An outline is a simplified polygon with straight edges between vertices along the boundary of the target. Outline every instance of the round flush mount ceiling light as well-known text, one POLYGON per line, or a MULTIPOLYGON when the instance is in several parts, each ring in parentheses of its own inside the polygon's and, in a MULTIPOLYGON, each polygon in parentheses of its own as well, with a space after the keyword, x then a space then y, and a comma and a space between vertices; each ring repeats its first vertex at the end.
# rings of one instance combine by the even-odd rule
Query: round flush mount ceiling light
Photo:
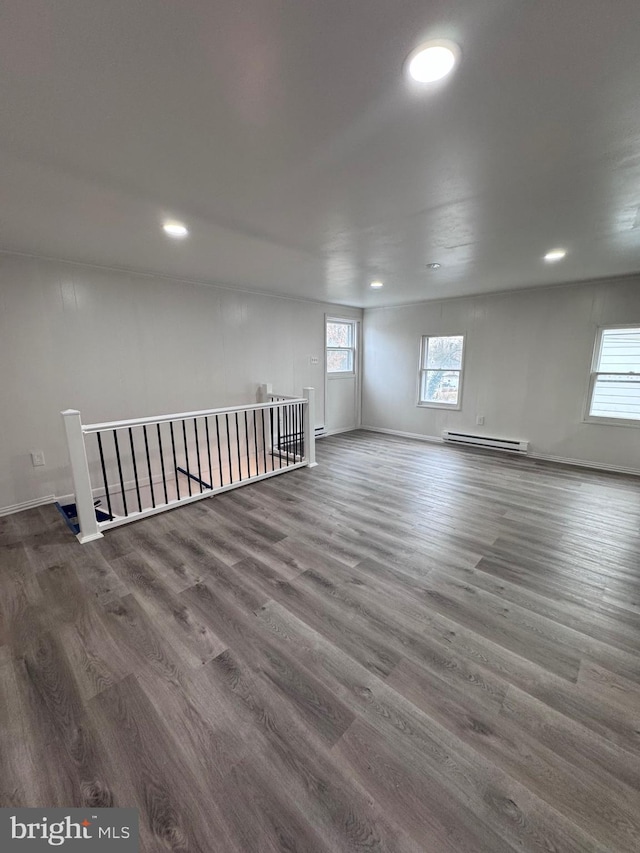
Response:
POLYGON ((167 235, 177 239, 181 239, 187 236, 189 232, 187 228, 183 223, 173 220, 168 220, 163 223, 163 229, 167 235))
POLYGON ((427 269, 432 270, 437 270, 441 268, 441 264, 436 262, 432 262, 434 263, 429 263, 425 265, 427 269))
POLYGON ((384 285, 382 281, 376 280, 377 281, 373 281, 370 283, 370 287, 374 289, 379 289, 383 287, 384 285))
POLYGON ((450 74, 459 59, 460 49, 455 43, 447 40, 432 40, 423 44, 411 53, 407 60, 406 68, 410 79, 420 83, 430 83, 441 79, 450 74))
POLYGON ((553 263, 557 262, 561 260, 566 256, 567 252, 564 248, 557 248, 552 250, 551 250, 545 254, 544 259, 547 263, 553 263))

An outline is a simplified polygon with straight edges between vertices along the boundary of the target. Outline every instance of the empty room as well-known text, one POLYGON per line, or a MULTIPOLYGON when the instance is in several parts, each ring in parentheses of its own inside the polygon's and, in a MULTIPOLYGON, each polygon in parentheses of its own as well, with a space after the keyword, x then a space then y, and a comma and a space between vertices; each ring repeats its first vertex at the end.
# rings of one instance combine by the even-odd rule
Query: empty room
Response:
POLYGON ((210 853, 540 853, 636 853, 640 848, 640 3, 625 0, 0 0, 0 849, 210 853))

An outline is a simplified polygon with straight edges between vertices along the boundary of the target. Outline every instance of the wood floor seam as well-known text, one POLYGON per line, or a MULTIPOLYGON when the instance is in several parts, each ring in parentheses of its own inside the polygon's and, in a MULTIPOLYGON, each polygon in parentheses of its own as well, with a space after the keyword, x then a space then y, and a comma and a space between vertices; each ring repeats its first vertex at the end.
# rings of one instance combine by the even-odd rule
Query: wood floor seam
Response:
POLYGON ((184 853, 497 853, 636 853, 640 846, 640 486, 634 477, 567 468, 528 458, 430 444, 355 430, 319 441, 317 469, 301 469, 109 531, 103 540, 80 546, 50 506, 0 518, 0 806, 132 806, 140 810, 141 853, 175 850, 184 853))

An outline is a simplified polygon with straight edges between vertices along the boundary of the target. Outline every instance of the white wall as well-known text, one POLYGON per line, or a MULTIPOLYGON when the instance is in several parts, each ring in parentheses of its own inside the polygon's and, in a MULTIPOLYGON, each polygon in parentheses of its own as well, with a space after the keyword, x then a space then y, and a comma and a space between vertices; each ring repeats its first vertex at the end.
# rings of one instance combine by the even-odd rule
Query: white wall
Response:
POLYGON ((364 325, 363 425, 425 436, 439 436, 444 428, 529 440, 533 453, 640 472, 640 428, 586 424, 582 418, 597 325, 640 323, 640 278, 619 280, 471 298, 453 299, 395 308, 365 310, 364 325), (427 334, 455 334, 466 333, 465 370, 461 412, 416 407, 420 336, 427 334), (485 417, 484 427, 475 426, 477 414, 485 417))
POLYGON ((304 385, 317 388, 317 424, 324 421, 324 313, 360 318, 361 310, 260 295, 153 277, 3 254, 0 258, 0 509, 71 491, 60 411, 67 408, 80 408, 85 423, 162 413, 185 411, 254 401, 258 383, 272 382, 275 390, 287 394, 300 393, 304 385), (29 456, 32 450, 44 450, 47 466, 34 469, 29 456), (318 356, 318 365, 310 365, 310 356, 318 356))

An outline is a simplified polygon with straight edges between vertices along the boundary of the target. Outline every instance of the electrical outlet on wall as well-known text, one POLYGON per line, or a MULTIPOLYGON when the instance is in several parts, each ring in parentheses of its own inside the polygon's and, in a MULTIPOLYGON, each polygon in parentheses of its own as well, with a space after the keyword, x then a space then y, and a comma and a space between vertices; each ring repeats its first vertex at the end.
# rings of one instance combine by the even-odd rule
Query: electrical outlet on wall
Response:
POLYGON ((476 425, 484 425, 485 420, 484 416, 480 415, 479 414, 476 418, 476 425))
POLYGON ((31 458, 33 467, 45 466, 45 459, 44 452, 40 450, 31 452, 31 458))
POLYGON ((310 364, 313 365, 318 365, 319 363, 319 357, 315 356, 310 356, 310 364))

